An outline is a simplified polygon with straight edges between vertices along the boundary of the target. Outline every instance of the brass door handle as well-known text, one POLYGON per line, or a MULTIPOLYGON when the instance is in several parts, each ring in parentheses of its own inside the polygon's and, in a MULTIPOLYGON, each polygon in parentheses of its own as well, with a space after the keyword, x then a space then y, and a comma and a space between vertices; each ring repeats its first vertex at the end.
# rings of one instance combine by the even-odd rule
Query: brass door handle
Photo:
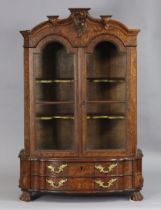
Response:
POLYGON ((101 180, 95 180, 95 183, 99 185, 99 187, 105 188, 109 188, 118 180, 115 178, 110 179, 107 183, 107 184, 101 180))
POLYGON ((47 165, 47 167, 50 171, 58 174, 59 173, 63 172, 64 168, 67 167, 67 164, 63 164, 57 167, 57 168, 51 165, 47 165))
POLYGON ((50 186, 55 188, 59 188, 63 186, 66 181, 67 183, 67 179, 61 179, 60 181, 56 182, 50 179, 46 179, 46 181, 50 186))
POLYGON ((104 173, 108 173, 112 171, 116 166, 117 168, 117 163, 113 164, 112 164, 107 167, 107 169, 105 169, 105 167, 101 165, 95 165, 95 167, 99 172, 104 173))

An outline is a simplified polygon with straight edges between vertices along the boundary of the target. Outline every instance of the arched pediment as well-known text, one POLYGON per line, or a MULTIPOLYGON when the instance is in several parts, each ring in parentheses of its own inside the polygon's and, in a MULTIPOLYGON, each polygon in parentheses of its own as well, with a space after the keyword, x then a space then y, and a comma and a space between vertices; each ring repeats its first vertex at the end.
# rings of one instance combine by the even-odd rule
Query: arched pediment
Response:
POLYGON ((90 16, 89 12, 89 8, 70 8, 70 16, 64 19, 59 19, 59 16, 47 16, 48 20, 41 23, 36 26, 30 30, 24 31, 20 31, 24 37, 24 47, 36 47, 40 41, 40 40, 44 39, 49 36, 54 35, 63 37, 70 42, 73 47, 79 47, 79 46, 83 47, 87 46, 94 37, 102 35, 112 36, 117 38, 121 41, 124 46, 136 46, 136 37, 139 31, 138 29, 128 29, 128 27, 118 21, 111 19, 111 15, 103 15, 96 19, 90 16))

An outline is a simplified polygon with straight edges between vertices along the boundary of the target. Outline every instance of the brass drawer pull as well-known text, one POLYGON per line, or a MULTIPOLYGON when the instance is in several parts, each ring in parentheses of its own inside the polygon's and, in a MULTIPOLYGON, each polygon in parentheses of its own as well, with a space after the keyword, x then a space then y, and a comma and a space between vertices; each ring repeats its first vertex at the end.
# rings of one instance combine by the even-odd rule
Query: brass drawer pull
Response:
POLYGON ((95 165, 95 168, 100 172, 104 173, 108 173, 112 171, 116 166, 117 168, 117 163, 109 165, 107 169, 104 169, 106 168, 101 165, 95 165))
POLYGON ((51 165, 48 165, 47 167, 50 171, 58 174, 58 173, 63 172, 64 168, 67 167, 67 164, 63 164, 58 167, 57 168, 51 165))
POLYGON ((67 179, 62 179, 58 182, 55 182, 49 179, 46 180, 46 181, 50 186, 55 188, 59 188, 63 186, 66 181, 67 183, 67 179))
POLYGON ((118 180, 115 178, 111 178, 113 179, 110 179, 107 183, 106 185, 103 181, 99 180, 95 180, 95 183, 99 185, 100 187, 105 188, 109 188, 118 180))

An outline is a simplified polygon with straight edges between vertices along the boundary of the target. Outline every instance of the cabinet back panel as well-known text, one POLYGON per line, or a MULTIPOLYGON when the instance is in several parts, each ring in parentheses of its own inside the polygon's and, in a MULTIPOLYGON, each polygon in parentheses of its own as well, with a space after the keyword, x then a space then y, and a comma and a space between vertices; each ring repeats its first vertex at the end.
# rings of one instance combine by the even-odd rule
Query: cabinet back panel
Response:
POLYGON ((122 120, 110 120, 102 119, 98 119, 96 120, 87 120, 87 138, 86 147, 88 150, 103 149, 126 149, 126 131, 125 133, 126 125, 125 120, 121 119, 122 120))
POLYGON ((109 104, 105 103, 92 103, 94 104, 88 103, 87 106, 87 113, 92 114, 96 113, 96 114, 100 113, 98 114, 102 115, 106 113, 107 114, 117 115, 121 114, 125 114, 126 112, 126 104, 122 103, 113 103, 109 104))
POLYGON ((53 105, 49 104, 51 105, 46 104, 46 105, 37 104, 36 107, 37 112, 37 116, 45 115, 50 116, 61 114, 67 115, 66 114, 74 115, 74 104, 59 104, 53 105))
POLYGON ((71 150, 75 148, 74 139, 74 120, 55 119, 53 120, 37 120, 36 127, 36 149, 45 150, 43 149, 52 150, 71 150))
POLYGON ((45 100, 53 101, 57 100, 60 101, 64 101, 62 100, 69 101, 73 101, 74 99, 74 84, 70 83, 57 83, 53 84, 36 84, 36 89, 35 93, 36 97, 36 100, 47 101, 45 100))
POLYGON ((110 42, 109 42, 105 41, 107 42, 102 42, 100 43, 96 46, 94 51, 93 54, 87 54, 86 58, 87 64, 87 77, 90 78, 101 78, 99 77, 108 78, 124 78, 126 74, 126 53, 120 52, 118 50, 116 46, 110 42))
POLYGON ((74 72, 74 56, 70 54, 67 53, 65 48, 64 47, 64 46, 59 43, 55 42, 51 43, 50 43, 43 49, 42 53, 34 55, 34 65, 35 77, 38 78, 48 78, 52 79, 59 78, 73 78, 74 72))
POLYGON ((110 100, 125 101, 126 99, 126 84, 124 83, 95 83, 90 82, 87 86, 87 100, 110 100))

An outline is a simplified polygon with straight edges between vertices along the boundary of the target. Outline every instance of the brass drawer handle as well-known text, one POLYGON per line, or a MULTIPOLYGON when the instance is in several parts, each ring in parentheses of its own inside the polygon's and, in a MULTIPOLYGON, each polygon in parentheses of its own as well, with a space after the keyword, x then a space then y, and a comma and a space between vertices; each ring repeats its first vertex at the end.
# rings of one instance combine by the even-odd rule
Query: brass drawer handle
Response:
POLYGON ((46 180, 46 181, 50 186, 55 188, 59 188, 63 186, 66 181, 67 183, 67 179, 62 179, 58 182, 55 182, 49 179, 46 180))
POLYGON ((117 178, 114 178, 110 179, 107 183, 106 185, 103 181, 99 180, 95 180, 95 183, 99 185, 100 187, 105 188, 110 188, 117 180, 117 178))
POLYGON ((107 169, 104 169, 106 168, 101 165, 95 165, 95 168, 100 172, 104 173, 108 173, 112 171, 116 166, 117 168, 117 163, 109 165, 107 169))
POLYGON ((50 171, 58 174, 58 173, 63 172, 64 168, 67 167, 67 164, 63 164, 58 167, 57 168, 51 165, 48 165, 47 167, 50 171))

